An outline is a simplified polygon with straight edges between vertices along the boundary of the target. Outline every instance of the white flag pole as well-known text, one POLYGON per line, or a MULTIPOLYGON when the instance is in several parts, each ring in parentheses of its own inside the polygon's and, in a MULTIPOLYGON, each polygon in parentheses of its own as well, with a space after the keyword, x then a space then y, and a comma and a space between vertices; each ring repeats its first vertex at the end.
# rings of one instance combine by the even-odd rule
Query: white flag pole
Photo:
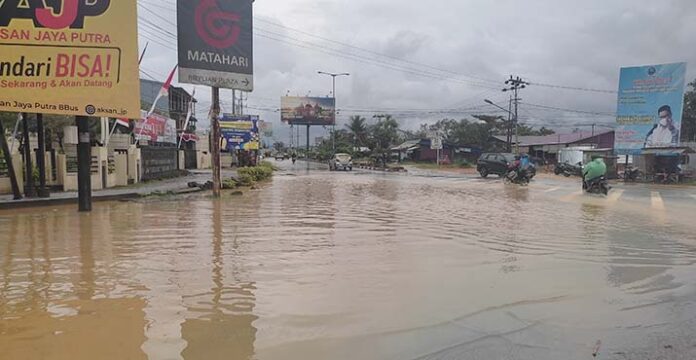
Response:
POLYGON ((12 141, 10 149, 10 152, 12 152, 14 147, 14 142, 15 144, 16 137, 19 127, 20 122, 24 119, 23 118, 22 113, 18 113, 18 116, 17 121, 14 128, 12 136, 12 141))

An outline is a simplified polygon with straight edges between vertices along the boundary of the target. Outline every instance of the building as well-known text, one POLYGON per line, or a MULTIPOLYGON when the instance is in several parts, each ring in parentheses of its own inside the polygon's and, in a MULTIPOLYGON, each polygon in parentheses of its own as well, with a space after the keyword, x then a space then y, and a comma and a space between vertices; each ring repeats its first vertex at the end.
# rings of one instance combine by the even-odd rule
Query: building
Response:
MULTIPOLYGON (((170 86, 169 93, 167 100, 163 99, 159 100, 155 108, 155 112, 172 119, 176 121, 176 128, 179 133, 185 132, 190 133, 195 133, 195 127, 197 120, 194 116, 190 119, 188 129, 183 129, 188 111, 188 104, 193 98, 194 114, 197 101, 185 89, 174 86, 170 86)), ((160 91, 164 83, 145 79, 140 79, 141 95, 141 109, 149 110, 160 91)))
MULTIPOLYGON (((584 147, 600 149, 613 149, 614 145, 614 130, 607 130, 595 132, 581 131, 568 134, 557 134, 542 136, 519 136, 519 146, 520 152, 529 154, 531 156, 545 161, 549 163, 556 163, 559 151, 564 148, 573 147, 584 147)), ((500 142, 506 142, 506 136, 496 136, 494 139, 500 142)), ((515 145, 515 140, 513 136, 513 145, 515 145)))
MULTIPOLYGON (((431 149, 431 139, 425 138, 421 139, 410 140, 391 148, 393 158, 399 161, 432 162, 437 162, 438 151, 431 149)), ((453 162, 464 160, 470 162, 475 162, 483 151, 480 148, 471 146, 455 144, 447 142, 443 142, 443 148, 439 151, 440 161, 453 162)))

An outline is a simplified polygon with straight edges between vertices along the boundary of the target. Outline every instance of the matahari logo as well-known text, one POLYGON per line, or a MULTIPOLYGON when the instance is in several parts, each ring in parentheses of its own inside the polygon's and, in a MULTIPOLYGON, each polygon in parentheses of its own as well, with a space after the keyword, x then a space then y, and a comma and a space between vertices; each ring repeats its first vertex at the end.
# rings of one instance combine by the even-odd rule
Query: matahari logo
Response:
POLYGON ((230 47, 237 43, 241 30, 239 23, 241 16, 233 12, 223 12, 219 7, 216 0, 201 0, 195 11, 195 24, 197 33, 202 40, 210 46, 219 49, 225 49, 230 47))
POLYGON ((8 26, 13 19, 32 19, 36 28, 47 28, 56 30, 68 28, 79 29, 84 28, 84 21, 86 17, 94 16, 98 16, 106 12, 110 5, 110 0, 4 0, 0 0, 0 26, 8 26))

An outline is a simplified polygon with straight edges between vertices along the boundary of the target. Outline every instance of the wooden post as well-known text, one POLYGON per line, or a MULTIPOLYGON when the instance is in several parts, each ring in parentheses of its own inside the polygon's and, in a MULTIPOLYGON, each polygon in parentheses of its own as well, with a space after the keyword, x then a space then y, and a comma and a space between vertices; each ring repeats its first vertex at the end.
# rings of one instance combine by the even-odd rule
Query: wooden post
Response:
POLYGON ((220 138, 221 136, 218 118, 220 113, 219 92, 219 87, 212 87, 212 108, 211 117, 212 141, 212 157, 213 197, 220 197, 221 193, 221 169, 220 138))

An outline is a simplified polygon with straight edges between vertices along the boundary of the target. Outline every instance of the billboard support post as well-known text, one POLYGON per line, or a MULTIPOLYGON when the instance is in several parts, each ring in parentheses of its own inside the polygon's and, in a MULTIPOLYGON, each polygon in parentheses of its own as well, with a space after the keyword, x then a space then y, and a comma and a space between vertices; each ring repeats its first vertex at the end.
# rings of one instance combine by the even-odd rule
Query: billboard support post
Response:
POLYGON ((310 125, 307 125, 306 132, 307 136, 306 141, 306 149, 305 158, 308 159, 309 159, 310 143, 310 125))
POLYGON ((220 140, 221 138, 219 120, 218 120, 220 111, 219 96, 219 87, 212 87, 212 113, 211 123, 213 139, 212 146, 212 164, 213 196, 219 199, 221 190, 221 167, 220 140))
POLYGON ((46 150, 45 143, 45 136, 44 131, 43 114, 36 114, 37 123, 38 153, 36 159, 39 172, 39 183, 38 196, 42 198, 46 198, 50 197, 50 193, 46 190, 46 173, 45 154, 46 150))
POLYGON ((12 161, 12 155, 8 144, 5 135, 5 130, 1 120, 0 122, 0 143, 2 150, 10 179, 12 189, 14 197, 14 200, 18 200, 22 199, 22 197, 18 184, 13 162, 12 161))
POLYGON ((78 134, 77 156, 78 164, 78 196, 79 212, 90 212, 92 208, 91 179, 91 145, 88 120, 88 116, 76 116, 75 118, 78 134))
POLYGON ((28 122, 28 114, 24 113, 23 116, 23 143, 25 171, 24 170, 25 178, 24 193, 27 198, 32 198, 36 196, 33 175, 33 166, 31 158, 31 147, 29 135, 28 122))

